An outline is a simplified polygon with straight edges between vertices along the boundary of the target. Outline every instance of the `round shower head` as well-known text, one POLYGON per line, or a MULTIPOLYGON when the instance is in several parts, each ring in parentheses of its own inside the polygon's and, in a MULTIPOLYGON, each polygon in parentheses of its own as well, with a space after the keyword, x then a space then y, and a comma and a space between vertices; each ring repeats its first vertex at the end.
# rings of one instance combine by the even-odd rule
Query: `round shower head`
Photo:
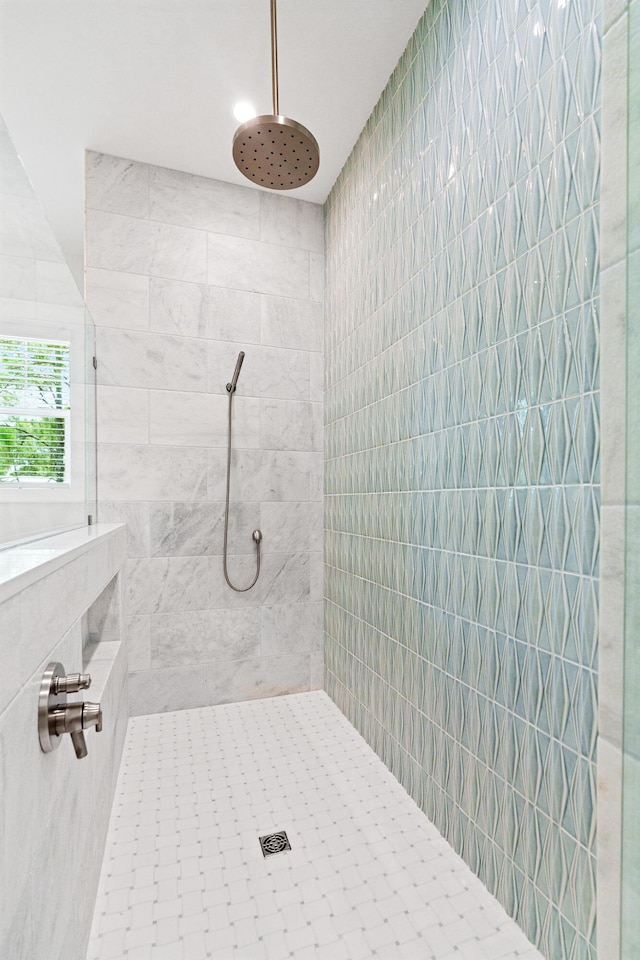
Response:
POLYGON ((319 149, 315 138, 305 127, 294 120, 281 115, 262 115, 243 123, 236 131, 233 142, 233 157, 237 167, 246 177, 259 185, 278 190, 286 190, 303 186, 315 176, 319 167, 319 149))

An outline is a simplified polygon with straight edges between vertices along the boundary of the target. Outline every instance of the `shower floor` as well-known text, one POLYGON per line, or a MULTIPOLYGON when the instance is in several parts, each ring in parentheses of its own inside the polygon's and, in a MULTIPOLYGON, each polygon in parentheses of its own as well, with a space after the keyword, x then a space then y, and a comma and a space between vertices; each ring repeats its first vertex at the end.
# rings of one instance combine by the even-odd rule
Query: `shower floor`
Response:
POLYGON ((87 960, 312 960, 392 960, 542 960, 540 954, 448 844, 324 692, 318 692, 134 718, 130 721, 107 841, 87 960), (263 858, 258 837, 285 829, 292 850, 263 858))

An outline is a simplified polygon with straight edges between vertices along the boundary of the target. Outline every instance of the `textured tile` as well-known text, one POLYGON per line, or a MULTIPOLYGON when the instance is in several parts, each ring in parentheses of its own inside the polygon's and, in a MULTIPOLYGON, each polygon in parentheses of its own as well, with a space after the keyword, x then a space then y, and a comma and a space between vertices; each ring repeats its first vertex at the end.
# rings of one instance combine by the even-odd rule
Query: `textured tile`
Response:
MULTIPOLYGON (((439 828, 547 956, 595 956, 595 802, 600 494, 599 341, 600 23, 596 5, 509 3, 473 3, 429 6, 327 200, 327 261, 325 397, 326 688, 439 828)), ((607 88, 620 110, 615 69, 607 88)), ((448 957, 451 946, 433 941, 432 953, 448 957)), ((615 231, 618 196, 604 228, 615 231)))

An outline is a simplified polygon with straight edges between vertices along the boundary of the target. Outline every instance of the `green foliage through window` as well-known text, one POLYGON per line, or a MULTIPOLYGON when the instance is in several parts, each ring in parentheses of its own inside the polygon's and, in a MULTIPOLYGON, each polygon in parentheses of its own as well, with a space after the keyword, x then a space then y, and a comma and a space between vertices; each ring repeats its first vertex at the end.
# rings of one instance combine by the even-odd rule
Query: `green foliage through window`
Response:
POLYGON ((68 460, 70 393, 70 343, 1 337, 0 342, 0 482, 38 482, 63 483, 69 480, 68 460))

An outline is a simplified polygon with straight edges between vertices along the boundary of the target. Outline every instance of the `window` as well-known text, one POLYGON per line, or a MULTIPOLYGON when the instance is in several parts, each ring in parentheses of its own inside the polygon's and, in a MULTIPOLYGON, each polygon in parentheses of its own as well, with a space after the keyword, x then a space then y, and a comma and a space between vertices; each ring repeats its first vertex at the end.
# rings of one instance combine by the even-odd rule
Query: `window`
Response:
POLYGON ((70 343, 66 342, 21 338, 0 337, 0 483, 39 484, 64 484, 70 482, 69 470, 70 366, 70 343))

